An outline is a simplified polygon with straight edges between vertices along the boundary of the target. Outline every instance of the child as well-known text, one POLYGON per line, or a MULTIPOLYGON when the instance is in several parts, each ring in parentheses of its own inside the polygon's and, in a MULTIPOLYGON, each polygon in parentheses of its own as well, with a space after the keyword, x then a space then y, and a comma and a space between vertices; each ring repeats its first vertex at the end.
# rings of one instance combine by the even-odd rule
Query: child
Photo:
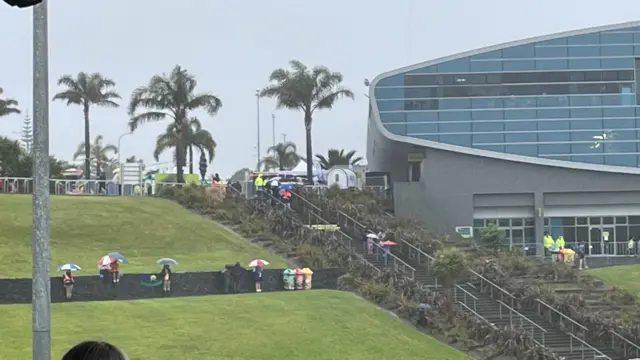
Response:
POLYGON ((66 300, 70 300, 72 297, 72 295, 75 279, 71 271, 67 271, 62 275, 62 279, 65 289, 66 300))
POLYGON ((254 266, 253 272, 256 290, 256 292, 261 292, 262 272, 262 267, 260 266, 256 266, 255 268, 254 266))

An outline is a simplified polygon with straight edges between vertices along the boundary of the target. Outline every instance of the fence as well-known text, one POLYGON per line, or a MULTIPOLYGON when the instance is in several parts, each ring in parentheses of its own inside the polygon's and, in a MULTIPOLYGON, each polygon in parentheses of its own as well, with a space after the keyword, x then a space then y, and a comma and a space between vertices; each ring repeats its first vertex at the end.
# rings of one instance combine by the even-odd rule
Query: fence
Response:
MULTIPOLYGON (((113 181, 89 180, 49 179, 49 190, 51 194, 62 195, 86 195, 137 196, 144 195, 143 184, 129 184, 121 185, 113 181)), ((21 194, 32 194, 33 190, 33 180, 30 178, 17 178, 5 177, 0 179, 0 193, 21 194)))

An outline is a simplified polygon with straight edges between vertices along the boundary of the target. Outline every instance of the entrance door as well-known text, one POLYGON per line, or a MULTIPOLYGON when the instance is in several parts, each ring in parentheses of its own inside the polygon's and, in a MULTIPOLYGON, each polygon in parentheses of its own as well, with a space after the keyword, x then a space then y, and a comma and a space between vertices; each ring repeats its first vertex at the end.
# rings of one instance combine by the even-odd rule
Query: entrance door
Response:
POLYGON ((611 227, 603 226, 602 231, 602 247, 604 255, 615 255, 615 228, 611 227))
POLYGON ((603 246, 602 242, 603 238, 602 230, 599 226, 597 227, 594 226, 590 227, 589 238, 588 255, 601 255, 603 254, 602 250, 603 246))

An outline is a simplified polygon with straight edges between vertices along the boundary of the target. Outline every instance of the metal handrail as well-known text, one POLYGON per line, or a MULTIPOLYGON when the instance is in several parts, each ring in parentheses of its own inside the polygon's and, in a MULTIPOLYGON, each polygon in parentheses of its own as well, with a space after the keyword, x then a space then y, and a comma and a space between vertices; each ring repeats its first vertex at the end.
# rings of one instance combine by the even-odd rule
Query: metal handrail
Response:
POLYGON ((632 342, 616 332, 612 330, 609 330, 609 334, 610 332, 612 336, 612 348, 615 349, 615 341, 613 337, 614 336, 620 339, 625 343, 624 348, 624 352, 625 358, 627 355, 627 348, 626 344, 631 345, 634 349, 635 347, 635 355, 636 357, 640 356, 640 346, 632 342))
MULTIPOLYGON (((612 360, 611 358, 600 351, 596 349, 581 339, 570 333, 567 333, 570 337, 575 339, 590 349, 595 353, 598 354, 598 359, 608 360, 612 360)), ((584 360, 584 356, 583 354, 583 358, 584 360)))
POLYGON ((507 308, 509 311, 514 313, 534 327, 538 328, 539 330, 543 332, 543 345, 544 343, 544 333, 547 333, 548 331, 525 316, 519 312, 503 302, 499 300, 497 300, 498 303, 503 306, 507 308))
POLYGON ((493 327, 496 328, 496 326, 485 318, 479 314, 474 310, 470 308, 465 304, 462 302, 456 301, 457 304, 463 307, 468 311, 473 314, 477 317, 493 327))
POLYGON ((454 288, 454 298, 457 302, 457 291, 460 290, 463 292, 463 303, 467 304, 466 303, 466 300, 467 296, 471 297, 473 300, 473 308, 474 312, 476 311, 478 298, 474 295, 460 286, 456 284, 454 288))
POLYGON ((540 315, 540 306, 543 306, 555 313, 559 315, 564 319, 579 327, 582 330, 586 332, 588 331, 588 328, 579 323, 557 310, 552 307, 541 300, 539 299, 535 299, 535 300, 538 304, 538 312, 540 315))

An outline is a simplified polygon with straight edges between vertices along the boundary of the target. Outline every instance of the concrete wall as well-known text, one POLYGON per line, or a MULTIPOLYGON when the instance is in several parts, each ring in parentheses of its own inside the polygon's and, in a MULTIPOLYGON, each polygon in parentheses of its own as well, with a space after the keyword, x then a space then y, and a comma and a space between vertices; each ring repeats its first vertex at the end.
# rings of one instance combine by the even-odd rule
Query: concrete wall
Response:
MULTIPOLYGON (((143 283, 148 283, 149 274, 125 274, 115 286, 111 283, 97 276, 77 276, 74 288, 73 301, 127 300, 164 297, 161 286, 147 286, 143 283)), ((225 282, 221 272, 185 272, 187 273, 172 273, 171 294, 166 296, 177 297, 211 295, 225 294, 225 282)), ((31 278, 20 278, 18 279, 0 279, 0 304, 31 303, 31 278)), ((337 289, 337 278, 346 272, 341 269, 319 269, 314 271, 312 286, 315 289, 337 289)), ((266 292, 273 291, 285 291, 282 276, 282 269, 264 269, 263 274, 262 290, 266 292)), ((52 302, 65 302, 64 288, 60 277, 51 277, 51 296, 52 302)), ((256 292, 251 271, 247 270, 246 276, 242 277, 239 286, 239 293, 256 292)))

